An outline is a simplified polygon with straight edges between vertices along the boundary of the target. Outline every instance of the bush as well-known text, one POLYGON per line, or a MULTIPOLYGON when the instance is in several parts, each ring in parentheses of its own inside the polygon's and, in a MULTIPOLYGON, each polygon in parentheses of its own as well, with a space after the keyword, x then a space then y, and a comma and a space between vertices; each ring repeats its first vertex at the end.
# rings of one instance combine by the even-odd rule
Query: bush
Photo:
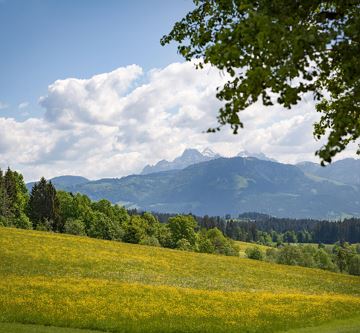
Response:
POLYGON ((264 259, 264 255, 262 251, 257 247, 249 247, 251 248, 247 248, 245 251, 246 254, 249 259, 262 260, 264 259))
POLYGON ((279 249, 277 261, 277 263, 288 265, 301 265, 302 262, 303 264, 303 258, 301 249, 298 246, 286 245, 283 248, 279 249))
POLYGON ((0 216, 0 226, 4 227, 8 227, 10 226, 10 222, 9 221, 6 217, 2 216, 0 216))
POLYGON ((44 220, 43 220, 37 223, 36 227, 35 229, 39 231, 51 231, 52 229, 51 225, 52 225, 51 221, 50 221, 46 219, 44 220))
POLYGON ((170 230, 168 227, 168 225, 160 225, 158 236, 158 239, 162 247, 171 248, 173 247, 172 235, 170 230))
POLYGON ((159 247, 161 246, 158 239, 154 236, 146 236, 140 240, 139 244, 143 245, 159 247))
POLYGON ((349 266, 349 274, 356 275, 360 276, 360 255, 355 255, 350 259, 349 266))
MULTIPOLYGON (((211 229, 210 229, 206 232, 205 237, 209 240, 211 245, 214 250, 212 253, 225 254, 223 255, 233 256, 237 256, 238 254, 238 250, 235 245, 234 242, 226 238, 221 231, 217 228, 213 228, 211 229)), ((203 244, 203 246, 205 245, 207 244, 203 244)), ((211 247, 209 247, 210 251, 211 247)))
POLYGON ((277 249, 273 248, 268 248, 266 251, 266 260, 270 262, 277 262, 278 254, 278 253, 277 249))
POLYGON ((180 250, 187 251, 192 251, 193 249, 193 247, 187 239, 183 238, 179 240, 178 240, 176 244, 176 248, 180 250))
POLYGON ((29 219, 25 214, 21 212, 19 217, 8 217, 0 216, 0 226, 7 227, 11 227, 23 229, 32 229, 32 224, 29 219))
POLYGON ((137 215, 133 215, 124 225, 124 230, 123 241, 130 243, 138 244, 141 240, 142 239, 146 237, 146 222, 141 216, 137 215))
POLYGON ((177 215, 169 218, 168 222, 168 226, 171 232, 172 238, 172 242, 177 248, 177 243, 183 239, 188 241, 193 248, 196 242, 196 234, 194 229, 196 228, 197 224, 193 216, 177 215))
POLYGON ((71 218, 65 221, 64 229, 65 233, 75 235, 86 235, 85 229, 85 225, 83 221, 79 219, 71 219, 71 218))
POLYGON ((360 244, 356 244, 355 249, 356 253, 359 254, 360 254, 360 244))
POLYGON ((212 243, 207 237, 206 232, 206 230, 202 230, 199 235, 198 238, 198 251, 202 253, 214 253, 215 251, 215 247, 212 243))
POLYGON ((90 237, 103 239, 110 240, 121 240, 124 234, 124 232, 120 225, 114 222, 104 214, 100 212, 95 212, 91 218, 90 227, 87 232, 90 237))
POLYGON ((21 213, 19 217, 15 218, 13 223, 16 228, 27 229, 32 229, 32 224, 27 216, 23 213, 21 213))
POLYGON ((332 271, 336 271, 338 270, 336 266, 333 262, 330 254, 326 252, 323 248, 319 248, 317 252, 315 257, 316 263, 316 267, 320 268, 321 269, 332 271))

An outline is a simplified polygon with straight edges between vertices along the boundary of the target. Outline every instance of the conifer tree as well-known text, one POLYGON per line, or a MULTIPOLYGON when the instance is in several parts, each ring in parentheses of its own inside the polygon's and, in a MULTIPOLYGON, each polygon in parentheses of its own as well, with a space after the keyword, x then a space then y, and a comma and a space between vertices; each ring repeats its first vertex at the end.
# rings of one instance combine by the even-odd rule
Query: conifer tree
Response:
POLYGON ((4 219, 8 217, 9 213, 9 200, 6 192, 4 174, 3 176, 3 172, 0 168, 0 217, 4 218, 4 219))
POLYGON ((30 196, 28 208, 28 214, 35 228, 40 225, 47 224, 54 231, 63 232, 63 224, 59 216, 59 202, 56 196, 56 190, 51 182, 47 182, 43 176, 38 183, 34 184, 30 196))

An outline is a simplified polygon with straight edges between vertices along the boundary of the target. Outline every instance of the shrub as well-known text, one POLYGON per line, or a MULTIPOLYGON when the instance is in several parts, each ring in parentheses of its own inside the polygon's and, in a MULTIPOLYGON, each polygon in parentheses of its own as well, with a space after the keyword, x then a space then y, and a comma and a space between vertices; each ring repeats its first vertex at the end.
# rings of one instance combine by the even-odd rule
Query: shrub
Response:
POLYGON ((173 246, 172 235, 170 229, 169 230, 168 225, 164 225, 162 224, 159 229, 158 238, 159 241, 162 247, 171 248, 175 246, 173 246))
POLYGON ((349 264, 349 274, 356 275, 360 276, 360 255, 355 255, 350 259, 349 264))
POLYGON ((10 225, 9 220, 5 217, 4 216, 0 216, 0 226, 5 227, 11 226, 10 225))
POLYGON ((238 254, 238 250, 233 242, 224 236, 222 232, 217 228, 211 228, 213 229, 209 229, 205 235, 214 249, 214 251, 210 253, 215 253, 222 254, 230 256, 237 256, 238 254))
POLYGON ((266 251, 266 260, 272 262, 277 262, 278 253, 277 249, 273 248, 268 248, 266 251))
POLYGON ((83 221, 79 219, 67 219, 64 226, 65 233, 75 235, 86 235, 85 229, 85 225, 83 221))
POLYGON ((180 250, 187 251, 192 251, 193 249, 193 247, 187 239, 183 238, 179 240, 178 240, 176 244, 176 248, 180 250))
POLYGON ((193 248, 196 242, 196 238, 195 227, 198 225, 193 216, 177 215, 169 218, 168 222, 168 226, 171 232, 173 245, 177 248, 177 244, 180 240, 184 239, 188 241, 193 248))
POLYGON ((91 218, 90 227, 87 232, 90 237, 103 239, 110 240, 121 240, 124 234, 124 232, 120 225, 114 222, 104 214, 100 212, 95 212, 91 218))
POLYGON ((161 246, 158 239, 154 236, 146 236, 140 240, 139 244, 143 245, 159 247, 161 246))
POLYGON ((137 244, 141 241, 140 240, 146 237, 146 222, 141 216, 137 215, 133 215, 124 225, 124 232, 123 239, 125 242, 137 244))
POLYGON ((262 251, 257 247, 250 247, 245 250, 245 252, 246 254, 249 259, 262 260, 264 259, 264 255, 262 251))
POLYGON ((278 254, 277 263, 289 265, 300 265, 303 261, 302 252, 301 250, 298 246, 286 245, 280 249, 279 250, 278 254))
POLYGON ((337 271, 337 267, 336 266, 333 262, 330 254, 326 252, 323 248, 319 248, 317 252, 315 257, 316 263, 316 267, 320 268, 321 269, 332 271, 337 271))
POLYGON ((52 225, 51 221, 50 221, 46 219, 41 221, 36 224, 36 230, 41 231, 51 231, 52 229, 52 225))
POLYGON ((202 253, 214 253, 215 251, 215 247, 210 240, 210 239, 207 238, 206 231, 204 230, 199 234, 198 239, 198 251, 202 253))
POLYGON ((19 217, 15 218, 13 223, 16 228, 27 229, 32 229, 32 223, 31 223, 29 218, 23 213, 21 213, 19 217))

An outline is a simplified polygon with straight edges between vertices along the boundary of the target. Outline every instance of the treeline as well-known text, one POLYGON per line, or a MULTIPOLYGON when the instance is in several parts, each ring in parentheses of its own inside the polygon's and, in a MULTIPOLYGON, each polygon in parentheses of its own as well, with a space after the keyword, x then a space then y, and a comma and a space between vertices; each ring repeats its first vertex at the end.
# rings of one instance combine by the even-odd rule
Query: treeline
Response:
POLYGON ((293 231, 297 237, 297 241, 303 243, 324 243, 333 244, 337 242, 341 242, 360 243, 360 218, 352 218, 344 219, 344 221, 335 221, 304 219, 276 218, 265 214, 253 213, 246 213, 239 215, 239 220, 247 220, 255 225, 258 230, 270 233, 274 231, 279 234, 283 234, 290 231, 293 231))
POLYGON ((321 244, 319 246, 309 245, 284 245, 277 248, 269 248, 264 252, 258 247, 250 247, 245 251, 248 258, 252 259, 263 260, 280 264, 291 265, 295 265, 313 268, 318 268, 335 272, 348 273, 354 275, 360 275, 360 244, 353 246, 346 242, 344 243, 338 243, 333 246, 325 246, 321 244))
POLYGON ((33 186, 30 195, 27 190, 22 175, 9 169, 3 174, 0 169, 0 225, 4 226, 48 231, 78 235, 86 235, 90 237, 153 246, 159 246, 183 250, 230 255, 238 255, 238 251, 233 241, 225 237, 219 229, 215 228, 205 230, 200 228, 193 216, 178 215, 170 217, 166 224, 161 223, 153 214, 146 212, 138 214, 129 214, 125 208, 117 205, 113 205, 107 200, 102 200, 95 202, 91 201, 86 195, 70 193, 56 190, 52 183, 47 181, 43 178, 33 186))
MULTIPOLYGON (((268 215, 256 213, 247 213, 240 215, 238 219, 225 218, 218 216, 194 216, 200 227, 208 229, 211 228, 217 228, 222 231, 224 235, 235 240, 260 243, 265 245, 269 245, 287 243, 321 243, 332 244, 339 242, 360 243, 360 219, 356 218, 346 219, 344 221, 334 222, 305 219, 276 218, 268 215)), ((154 213, 160 221, 165 223, 173 214, 154 213)), ((134 209, 132 213, 137 212, 134 209)))

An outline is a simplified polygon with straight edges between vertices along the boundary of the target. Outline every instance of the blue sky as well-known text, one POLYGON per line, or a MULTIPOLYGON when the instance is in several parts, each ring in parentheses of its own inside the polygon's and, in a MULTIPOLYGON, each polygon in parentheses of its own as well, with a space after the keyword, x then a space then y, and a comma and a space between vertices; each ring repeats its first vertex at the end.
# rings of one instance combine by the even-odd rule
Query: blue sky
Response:
POLYGON ((22 119, 29 116, 30 112, 21 112, 18 108, 19 104, 27 101, 32 116, 39 116, 43 111, 38 104, 39 97, 46 94, 48 85, 58 79, 64 79, 69 77, 86 78, 98 73, 108 72, 122 66, 138 63, 145 71, 155 67, 162 67, 180 59, 177 54, 175 45, 162 47, 159 42, 160 38, 171 29, 173 23, 192 8, 192 0, 103 0, 1 0, 0 5, 0 102, 9 106, 0 111, 0 115, 22 119))

